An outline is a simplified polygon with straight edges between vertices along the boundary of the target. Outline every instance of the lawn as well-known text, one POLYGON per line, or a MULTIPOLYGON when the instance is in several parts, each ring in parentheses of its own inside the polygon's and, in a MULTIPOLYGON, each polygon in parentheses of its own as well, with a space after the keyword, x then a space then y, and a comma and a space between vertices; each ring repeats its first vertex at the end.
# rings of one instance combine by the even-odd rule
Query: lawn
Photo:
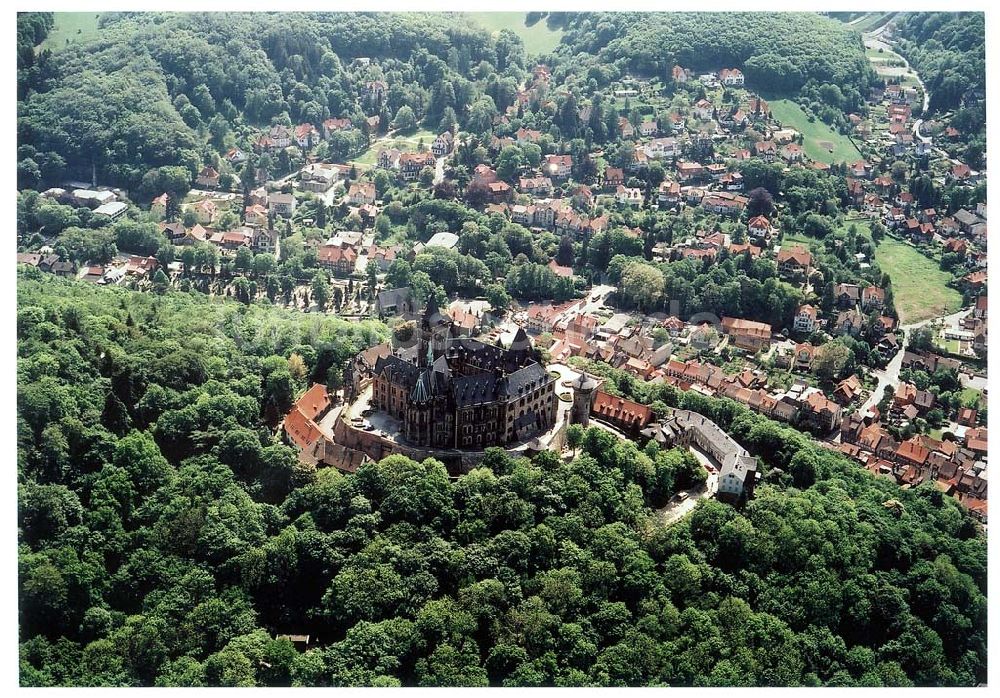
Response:
POLYGON ((788 99, 768 100, 773 117, 784 126, 795 129, 804 136, 803 148, 807 156, 814 160, 831 164, 835 162, 854 162, 861 158, 859 151, 846 136, 835 131, 818 119, 811 122, 805 112, 794 102, 788 99))
POLYGON ((69 44, 82 43, 97 37, 99 33, 98 26, 99 13, 89 12, 54 12, 54 26, 42 44, 40 48, 53 50, 64 47, 69 44))
POLYGON ((394 148, 403 152, 412 152, 417 150, 421 139, 428 150, 438 134, 425 130, 419 130, 411 134, 396 136, 388 140, 380 140, 376 142, 367 150, 357 158, 348 162, 348 164, 354 164, 362 168, 375 166, 378 151, 384 149, 390 149, 394 148))
POLYGON ((524 44, 526 53, 530 55, 549 53, 559 44, 563 33, 562 28, 554 31, 548 28, 545 17, 530 26, 526 25, 527 13, 519 12, 466 12, 465 15, 479 25, 492 32, 497 32, 502 29, 509 29, 519 36, 524 44))
POLYGON ((878 28, 885 24, 897 13, 895 12, 873 12, 868 14, 863 18, 848 25, 859 32, 867 32, 878 28))
POLYGON ((964 388, 961 392, 961 401, 963 405, 976 407, 978 408, 982 398, 982 394, 980 390, 973 388, 964 388))
POLYGON ((786 232, 783 236, 782 243, 783 248, 795 245, 801 245, 814 252, 820 252, 824 250, 824 246, 822 240, 799 233, 786 232))
POLYGON ((940 270, 936 263, 909 245, 892 238, 885 238, 878 246, 875 256, 881 270, 889 275, 893 285, 895 305, 902 324, 909 324, 955 312, 961 307, 961 293, 946 285, 952 276, 940 270))

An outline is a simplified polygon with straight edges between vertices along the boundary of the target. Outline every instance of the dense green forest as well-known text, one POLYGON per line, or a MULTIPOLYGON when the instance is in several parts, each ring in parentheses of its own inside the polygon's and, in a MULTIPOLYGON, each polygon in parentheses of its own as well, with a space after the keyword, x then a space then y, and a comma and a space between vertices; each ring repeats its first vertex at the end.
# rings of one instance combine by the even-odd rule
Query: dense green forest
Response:
MULTIPOLYGON (((347 116, 360 125, 366 116, 379 116, 382 130, 404 113, 407 121, 438 131, 456 125, 475 134, 491 130, 494 118, 512 105, 528 74, 524 44, 514 32, 503 30, 493 35, 460 14, 393 13, 103 13, 98 38, 50 51, 33 51, 51 24, 51 13, 19 14, 18 65, 18 161, 23 183, 58 182, 62 177, 96 178, 107 184, 136 188, 152 168, 181 165, 194 174, 223 147, 273 123, 319 125, 325 118, 347 116), (385 99, 372 98, 366 86, 377 79, 387 83, 385 99), (368 65, 357 58, 378 59, 368 65)), ((825 84, 838 86, 837 109, 859 109, 873 76, 858 35, 834 20, 810 14, 780 13, 709 14, 559 13, 545 20, 566 28, 562 43, 546 60, 570 94, 559 95, 555 121, 570 137, 577 131, 575 92, 588 93, 631 71, 666 75, 675 62, 697 69, 743 68, 756 89, 794 94, 804 87, 815 93, 825 84)), ((342 134, 333 149, 357 150, 356 137, 342 134)), ((595 109, 592 126, 603 133, 605 110, 595 109)))
POLYGON ((149 168, 166 165, 200 166, 203 145, 249 125, 268 125, 274 120, 318 124, 328 117, 380 115, 386 125, 404 104, 436 128, 447 110, 464 120, 477 117, 476 101, 488 96, 494 114, 502 92, 511 99, 523 76, 524 50, 519 38, 511 32, 501 32, 495 37, 459 15, 414 13, 279 13, 109 13, 102 15, 100 39, 39 55, 30 72, 18 75, 24 88, 18 111, 18 140, 34 150, 18 154, 20 159, 61 157, 68 173, 89 173, 93 166, 102 180, 127 186, 137 184, 149 168), (365 103, 366 84, 377 79, 388 82, 385 103, 365 103), (379 65, 351 64, 358 57, 379 58, 379 65))
POLYGON ((384 334, 384 327, 172 292, 161 295, 95 287, 25 269, 18 277, 18 502, 21 682, 25 685, 846 685, 973 684, 986 679, 986 544, 970 517, 931 486, 905 492, 791 430, 731 403, 646 384, 608 368, 609 388, 663 406, 681 404, 708 414, 764 460, 765 481, 744 511, 707 501, 674 527, 660 526, 651 509, 701 472, 689 454, 621 441, 599 429, 586 430, 579 453, 568 463, 547 452, 530 461, 492 452, 481 469, 451 481, 441 463, 392 457, 347 476, 303 467, 269 428, 299 390, 384 334), (276 633, 309 633, 320 643, 303 653, 276 633))
POLYGON ((581 13, 567 13, 563 45, 558 51, 590 64, 611 61, 627 69, 666 77, 675 63, 696 70, 717 70, 722 67, 741 67, 757 89, 776 91, 795 91, 811 80, 819 84, 829 83, 864 94, 874 75, 866 58, 860 36, 837 21, 814 14, 774 12, 718 13, 581 13))
POLYGON ((959 106, 965 93, 973 89, 985 90, 985 19, 983 13, 957 13, 936 12, 932 13, 906 13, 893 25, 894 35, 901 39, 900 49, 920 74, 930 93, 930 107, 932 111, 950 109, 959 106))
POLYGON ((962 142, 967 146, 960 154, 965 161, 978 164, 985 156, 986 149, 985 20, 983 13, 937 13, 907 13, 893 25, 895 36, 899 38, 899 50, 920 74, 930 94, 929 110, 933 112, 955 111, 949 123, 960 131, 962 142))

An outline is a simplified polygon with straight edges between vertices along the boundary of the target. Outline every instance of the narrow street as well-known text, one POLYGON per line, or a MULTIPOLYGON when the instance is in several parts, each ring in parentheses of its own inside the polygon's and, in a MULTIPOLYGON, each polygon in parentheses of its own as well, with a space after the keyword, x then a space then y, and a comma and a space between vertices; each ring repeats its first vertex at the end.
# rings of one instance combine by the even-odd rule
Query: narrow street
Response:
MULTIPOLYGON (((864 47, 876 50, 880 49, 891 52, 903 61, 905 70, 910 71, 919 84, 923 98, 921 115, 925 114, 929 108, 929 93, 918 72, 912 69, 906 58, 894 50, 890 43, 883 39, 882 34, 892 25, 891 21, 869 33, 863 33, 864 47)), ((931 143, 931 138, 921 135, 920 128, 923 122, 922 118, 914 121, 913 128, 914 137, 926 143, 931 143)))
POLYGON ((894 389, 898 385, 903 356, 908 346, 911 332, 932 322, 941 321, 948 325, 955 325, 970 312, 972 308, 966 308, 950 315, 936 318, 932 318, 900 327, 904 334, 899 350, 883 371, 872 371, 878 380, 878 384, 864 404, 860 407, 858 413, 862 414, 874 407, 881 401, 885 387, 890 386, 894 389))
POLYGON ((446 157, 440 157, 436 159, 435 174, 433 181, 433 184, 438 184, 444 180, 444 164, 446 160, 446 157))

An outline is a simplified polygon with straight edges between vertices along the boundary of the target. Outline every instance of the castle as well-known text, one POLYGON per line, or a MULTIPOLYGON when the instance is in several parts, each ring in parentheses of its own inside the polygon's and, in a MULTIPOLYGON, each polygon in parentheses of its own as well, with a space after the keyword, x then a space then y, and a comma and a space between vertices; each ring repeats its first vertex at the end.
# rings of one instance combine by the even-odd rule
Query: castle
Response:
POLYGON ((503 348, 472 339, 457 336, 452 321, 440 312, 432 298, 422 314, 414 346, 392 352, 387 348, 377 356, 371 369, 372 383, 371 408, 387 413, 401 422, 400 436, 407 444, 436 449, 481 449, 492 446, 502 446, 529 439, 554 427, 557 411, 555 380, 538 360, 526 333, 519 329, 509 347, 503 348))

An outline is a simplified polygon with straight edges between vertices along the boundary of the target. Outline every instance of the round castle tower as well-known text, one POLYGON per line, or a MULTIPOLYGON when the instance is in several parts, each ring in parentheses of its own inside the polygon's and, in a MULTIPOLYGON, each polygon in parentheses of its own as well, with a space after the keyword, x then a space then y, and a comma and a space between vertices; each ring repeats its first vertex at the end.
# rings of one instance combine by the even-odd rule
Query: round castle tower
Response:
POLYGON ((599 385, 598 380, 582 371, 571 384, 573 391, 573 404, 571 414, 571 423, 579 424, 585 427, 589 425, 589 418, 595 392, 599 385))

